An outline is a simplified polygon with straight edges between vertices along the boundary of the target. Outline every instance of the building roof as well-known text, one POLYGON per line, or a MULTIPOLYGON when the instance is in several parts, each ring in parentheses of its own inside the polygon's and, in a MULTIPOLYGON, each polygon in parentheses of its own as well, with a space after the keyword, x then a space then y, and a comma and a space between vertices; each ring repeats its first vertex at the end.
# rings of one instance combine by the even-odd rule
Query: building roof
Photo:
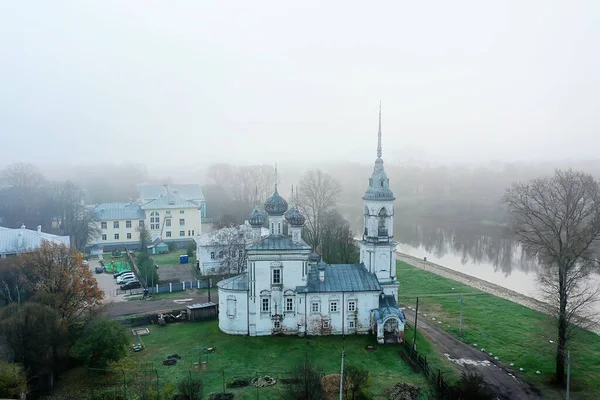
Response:
POLYGON ((169 193, 149 202, 140 207, 144 210, 151 209, 165 209, 198 208, 198 204, 192 202, 184 199, 176 195, 169 193))
POLYGON ((282 235, 270 235, 263 238, 258 242, 254 243, 247 247, 247 250, 251 251, 252 250, 309 250, 312 248, 302 240, 297 243, 292 241, 291 237, 282 235))
POLYGON ((95 205, 93 209, 96 220, 100 221, 121 220, 141 220, 145 219, 145 214, 139 204, 129 202, 131 203, 106 203, 95 205))
POLYGON ((44 240, 54 243, 70 246, 70 240, 69 236, 59 236, 47 233, 41 232, 41 230, 31 230, 23 228, 15 229, 0 227, 0 254, 14 254, 32 251, 40 246, 44 240))
MULTIPOLYGON (((252 227, 246 223, 237 227, 223 228, 215 231, 203 233, 194 238, 195 242, 200 246, 208 246, 231 245, 231 235, 241 232, 244 236, 244 240, 249 239, 251 234, 252 227)), ((269 235, 269 230, 263 227, 261 230, 261 236, 265 236, 269 235)), ((245 242, 241 243, 245 245, 245 242)))
POLYGON ((326 292, 353 292, 376 291, 381 291, 381 287, 374 273, 369 273, 363 264, 329 264, 325 269, 323 282, 319 278, 318 273, 312 272, 308 274, 307 286, 298 286, 296 290, 303 293, 326 292))
POLYGON ((244 291, 248 290, 249 287, 248 282, 248 278, 247 273, 242 273, 242 274, 223 280, 217 283, 217 286, 221 289, 227 290, 244 291))
POLYGON ((145 200, 149 200, 156 199, 169 193, 174 194, 185 200, 192 201, 205 201, 205 198, 199 185, 195 184, 160 185, 150 184, 139 184, 140 199, 145 200))
POLYGON ((202 303, 198 303, 190 305, 187 306, 187 309, 191 310, 207 308, 216 306, 217 304, 211 301, 212 302, 202 303))
POLYGON ((381 323, 389 317, 396 317, 403 323, 407 322, 403 312, 399 309, 398 305, 394 296, 390 295, 384 295, 382 294, 379 299, 379 308, 374 311, 374 316, 377 322, 381 323))

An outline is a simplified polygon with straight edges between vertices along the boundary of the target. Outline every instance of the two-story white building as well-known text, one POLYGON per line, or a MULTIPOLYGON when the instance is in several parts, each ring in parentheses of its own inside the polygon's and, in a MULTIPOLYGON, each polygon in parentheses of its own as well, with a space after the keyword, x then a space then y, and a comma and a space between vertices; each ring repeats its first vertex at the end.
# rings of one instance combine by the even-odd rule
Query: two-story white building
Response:
MULTIPOLYGON (((195 238, 197 249, 196 253, 199 271, 203 275, 210 275, 224 273, 238 273, 246 270, 246 244, 252 237, 252 227, 247 223, 236 227, 229 227, 210 232, 203 233, 195 238)), ((261 236, 266 236, 270 233, 268 229, 262 227, 261 236)))
POLYGON ((116 249, 121 249, 126 246, 131 249, 139 249, 140 241, 140 227, 145 226, 149 232, 152 240, 160 238, 168 244, 172 243, 177 247, 182 248, 194 242, 194 237, 200 234, 202 218, 206 211, 205 200, 199 185, 139 185, 140 198, 137 202, 121 203, 106 203, 93 206, 94 214, 96 219, 94 225, 97 229, 98 235, 91 239, 87 246, 98 252, 116 249))
POLYGON ((274 194, 264 203, 264 210, 268 216, 269 235, 263 238, 261 230, 266 218, 256 207, 247 220, 253 231, 252 239, 247 246, 247 272, 219 282, 219 327, 225 333, 255 336, 276 334, 307 335, 375 333, 380 343, 403 341, 405 317, 397 305, 398 287, 394 254, 397 244, 393 240, 393 197, 381 156, 381 119, 380 115, 377 157, 368 188, 363 197, 365 230, 360 245, 360 264, 328 264, 303 241, 301 234, 305 218, 294 205, 288 212, 288 203, 277 193, 277 185, 274 194), (284 213, 288 228, 287 235, 283 234, 284 213))

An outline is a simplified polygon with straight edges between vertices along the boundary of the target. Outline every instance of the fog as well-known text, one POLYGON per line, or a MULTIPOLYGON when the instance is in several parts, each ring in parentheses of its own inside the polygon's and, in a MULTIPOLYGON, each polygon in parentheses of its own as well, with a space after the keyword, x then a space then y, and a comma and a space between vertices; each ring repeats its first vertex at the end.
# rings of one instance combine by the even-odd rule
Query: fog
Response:
POLYGON ((2 135, 2 163, 23 162, 52 165, 143 163, 158 174, 183 168, 196 169, 214 162, 286 164, 351 162, 371 163, 375 156, 378 103, 383 103, 384 160, 388 163, 424 162, 435 163, 577 159, 596 158, 599 97, 600 4, 593 2, 504 1, 495 3, 474 1, 400 2, 258 2, 232 1, 227 2, 65 1, 0 2, 0 131, 2 135))

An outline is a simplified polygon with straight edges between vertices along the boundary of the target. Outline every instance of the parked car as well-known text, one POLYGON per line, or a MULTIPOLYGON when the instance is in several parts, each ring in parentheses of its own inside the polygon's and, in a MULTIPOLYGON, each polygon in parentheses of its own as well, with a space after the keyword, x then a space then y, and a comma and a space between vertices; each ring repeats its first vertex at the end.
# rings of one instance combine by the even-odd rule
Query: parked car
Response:
POLYGON ((95 267, 95 273, 100 274, 105 272, 105 268, 103 266, 99 265, 95 267))
POLYGON ((117 278, 117 279, 116 283, 119 284, 125 283, 131 281, 137 280, 136 276, 132 273, 133 274, 128 275, 130 274, 123 275, 117 278))
POLYGON ((113 276, 115 279, 122 275, 129 273, 130 273, 134 272, 130 270, 126 270, 116 273, 114 273, 113 276))
POLYGON ((83 266, 87 266, 89 265, 89 261, 87 260, 83 260, 82 263, 83 266))
POLYGON ((131 281, 126 283, 126 284, 120 286, 121 291, 122 290, 126 290, 140 288, 141 286, 140 282, 136 280, 135 281, 131 281))

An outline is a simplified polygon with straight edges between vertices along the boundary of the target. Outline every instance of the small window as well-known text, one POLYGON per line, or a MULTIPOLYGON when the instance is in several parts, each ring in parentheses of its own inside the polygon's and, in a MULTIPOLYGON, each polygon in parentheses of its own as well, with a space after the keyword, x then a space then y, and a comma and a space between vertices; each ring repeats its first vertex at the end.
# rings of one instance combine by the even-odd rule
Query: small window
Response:
POLYGON ((107 229, 107 222, 101 222, 101 229, 107 229))
POLYGON ((132 226, 132 221, 126 221, 126 228, 131 228, 132 226))
POLYGON ((318 313, 320 311, 320 307, 319 302, 312 302, 311 305, 311 312, 316 313, 318 313))
POLYGON ((348 322, 348 327, 351 328, 355 328, 355 322, 356 321, 352 320, 348 322))
POLYGON ((114 221, 113 223, 113 227, 114 229, 118 229, 119 227, 119 221, 114 221))
POLYGON ((180 237, 184 237, 185 235, 185 231, 180 231, 180 237))
POLYGON ((238 255, 238 256, 240 259, 243 255, 243 250, 239 250, 238 255))
POLYGON ((274 269, 273 272, 273 276, 272 283, 275 284, 281 284, 281 270, 279 269, 274 269))
POLYGON ((155 217, 155 222, 158 223, 159 223, 160 218, 159 217, 155 217))
POLYGON ((286 312, 292 312, 293 310, 293 299, 291 298, 287 298, 286 301, 286 312))
POLYGON ((102 240, 105 241, 107 240, 107 235, 106 234, 102 234, 102 240))
POLYGON ((210 252, 210 257, 213 261, 215 258, 215 252, 213 251, 214 252, 210 252))
POLYGON ((281 322, 277 320, 275 321, 274 322, 274 328, 276 329, 280 329, 281 327, 281 322))
POLYGON ((132 238, 132 234, 131 233, 127 233, 127 239, 131 239, 132 238))
POLYGON ((264 298, 262 299, 261 310, 263 312, 269 312, 269 300, 268 298, 264 298))
POLYGON ((191 230, 188 230, 188 236, 191 236, 191 230))
POLYGON ((185 219, 180 219, 179 222, 180 226, 185 226, 185 219))
POLYGON ((166 231, 166 237, 171 237, 171 231, 166 231))
POLYGON ((195 236, 195 233, 193 229, 192 231, 192 235, 190 236, 195 236))
POLYGON ((172 226, 171 225, 171 219, 165 219, 165 225, 168 227, 172 226))
POLYGON ((151 223, 154 223, 155 222, 155 218, 153 217, 151 217, 150 220, 151 223))
POLYGON ((139 220, 139 227, 141 228, 145 226, 145 221, 143 220, 139 220))
POLYGON ((338 303, 336 302, 330 302, 330 312, 337 312, 338 310, 338 303))
POLYGON ((348 304, 348 311, 356 311, 356 301, 349 301, 348 304))
POLYGON ((171 215, 171 211, 169 210, 167 210, 166 213, 166 215, 170 216, 171 215))
POLYGON ((236 312, 236 299, 234 298, 228 298, 227 301, 227 315, 229 318, 233 318, 235 316, 236 312))
POLYGON ((114 234, 114 238, 115 240, 119 240, 119 234, 114 234))
POLYGON ((179 212, 180 214, 184 214, 185 211, 184 210, 180 210, 179 212))
POLYGON ((322 326, 323 324, 323 328, 329 328, 330 326, 330 321, 328 320, 324 320, 322 326))

